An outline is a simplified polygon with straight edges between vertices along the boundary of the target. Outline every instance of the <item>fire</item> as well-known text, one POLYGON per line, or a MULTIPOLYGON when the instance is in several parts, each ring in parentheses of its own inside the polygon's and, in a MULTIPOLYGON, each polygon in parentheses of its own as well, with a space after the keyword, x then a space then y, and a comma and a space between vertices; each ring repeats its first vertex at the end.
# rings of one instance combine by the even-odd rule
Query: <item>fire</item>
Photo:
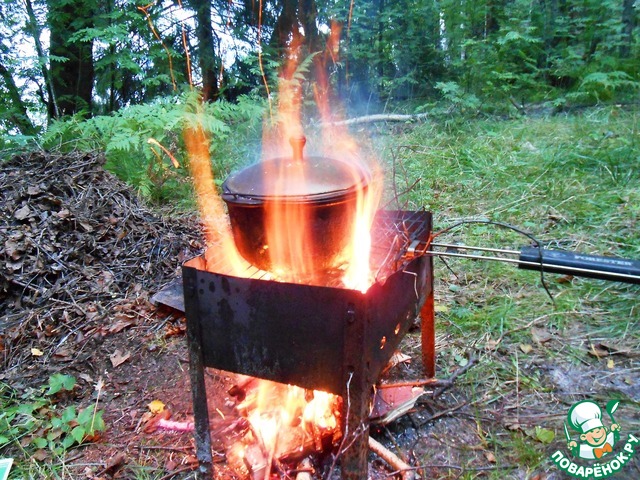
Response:
POLYGON ((194 183, 199 208, 204 228, 205 240, 208 247, 219 244, 222 248, 208 248, 205 254, 207 265, 212 265, 224 258, 228 269, 238 275, 246 270, 247 264, 238 251, 233 240, 228 220, 222 200, 216 191, 209 151, 209 141, 201 126, 197 125, 184 130, 184 137, 189 159, 189 165, 194 183))
MULTIPOLYGON (((331 267, 345 272, 342 279, 345 287, 366 292, 373 282, 369 261, 371 244, 370 230, 381 196, 382 176, 376 162, 370 157, 366 162, 356 143, 348 134, 345 128, 334 126, 335 118, 331 113, 329 83, 325 75, 327 61, 337 62, 340 27, 336 22, 332 27, 326 50, 314 57, 317 75, 314 92, 321 123, 320 144, 314 148, 322 156, 339 160, 349 166, 349 174, 356 191, 355 211, 344 233, 350 235, 346 246, 331 267), (366 177, 363 182, 363 171, 366 177)), ((319 253, 308 250, 310 245, 322 243, 311 237, 324 234, 313 227, 314 207, 305 202, 287 202, 286 197, 293 190, 286 178, 296 177, 300 184, 294 189, 298 192, 311 192, 317 179, 305 177, 304 159, 298 163, 294 157, 292 165, 288 165, 288 177, 282 172, 275 172, 265 169, 265 174, 277 177, 275 194, 276 200, 267 203, 265 225, 272 270, 276 277, 285 281, 322 284, 325 273, 314 267, 313 256, 319 253)), ((263 143, 264 158, 280 157, 289 158, 293 149, 288 140, 299 138, 303 130, 301 123, 302 81, 298 71, 302 56, 300 43, 294 35, 279 85, 279 100, 275 125, 265 125, 263 143)))
MULTIPOLYGON (((296 452, 310 444, 320 452, 324 438, 340 435, 340 398, 330 394, 257 379, 257 385, 237 408, 251 426, 244 448, 231 447, 247 464, 247 458, 255 454, 257 443, 266 463, 265 479, 269 476, 272 461, 296 452)), ((349 235, 331 270, 340 276, 344 287, 366 292, 374 280, 370 263, 371 240, 370 231, 382 192, 382 175, 374 159, 365 157, 344 127, 334 127, 335 117, 331 115, 329 81, 320 75, 314 89, 322 124, 318 138, 314 138, 312 149, 323 157, 338 159, 345 164, 355 193, 353 212, 349 213, 345 234, 349 235)), ((270 258, 270 272, 275 280, 323 285, 325 272, 318 271, 313 262, 314 252, 308 246, 322 244, 323 233, 312 228, 313 208, 308 202, 280 201, 293 191, 302 196, 317 179, 305 177, 304 159, 294 159, 287 172, 299 181, 292 186, 281 171, 265 168, 266 175, 270 175, 276 191, 271 199, 265 201, 265 248, 270 258)), ((201 127, 185 131, 185 139, 208 245, 217 245, 207 251, 207 267, 211 269, 221 262, 225 263, 224 273, 232 272, 237 276, 244 276, 248 265, 236 248, 222 200, 215 191, 207 139, 201 127)), ((279 90, 277 114, 264 129, 263 154, 265 159, 277 157, 290 158, 292 153, 289 138, 299 138, 303 132, 301 119, 302 83, 298 70, 302 53, 299 39, 294 35, 279 90)), ((333 25, 327 50, 314 58, 321 67, 323 62, 338 61, 339 26, 333 25)), ((317 72, 327 71, 318 67, 317 72)))
POLYGON ((270 464, 275 460, 290 458, 312 451, 322 451, 322 442, 326 439, 333 441, 339 437, 339 425, 340 397, 317 390, 310 391, 293 385, 286 385, 264 380, 255 380, 247 393, 246 397, 237 407, 238 411, 248 419, 251 428, 244 441, 251 445, 258 444, 262 453, 261 460, 252 459, 253 464, 248 467, 254 469, 265 460, 267 464, 267 472, 270 471, 270 464))

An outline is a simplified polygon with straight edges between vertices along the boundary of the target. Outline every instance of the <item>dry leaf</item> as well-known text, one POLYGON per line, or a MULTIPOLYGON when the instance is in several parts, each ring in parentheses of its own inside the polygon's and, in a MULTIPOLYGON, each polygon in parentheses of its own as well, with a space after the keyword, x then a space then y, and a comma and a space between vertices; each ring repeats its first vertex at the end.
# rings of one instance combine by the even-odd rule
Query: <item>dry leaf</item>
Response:
POLYGON ((157 429, 157 425, 160 420, 167 420, 171 417, 171 413, 167 408, 151 418, 150 418, 143 429, 145 433, 152 433, 157 429))
POLYGON ((47 451, 43 449, 39 449, 31 455, 32 458, 38 461, 42 462, 48 459, 49 455, 47 451))
POLYGON ((519 344, 519 346, 522 352, 526 354, 528 354, 532 352, 533 351, 533 347, 529 344, 519 344))
POLYGON ((155 414, 159 413, 165 409, 165 404, 162 402, 158 400, 154 400, 148 404, 148 407, 151 413, 155 414))
POLYGON ((126 319, 120 318, 108 328, 108 332, 111 333, 117 333, 130 326, 134 324, 135 322, 131 319, 126 319))
POLYGON ((556 280, 556 282, 562 284, 566 284, 571 283, 574 278, 574 276, 570 275, 563 275, 565 276, 558 277, 556 280))
POLYGON ((34 356, 39 357, 44 355, 44 352, 37 348, 31 348, 31 350, 30 351, 32 356, 34 356))
POLYGON ((68 209, 64 208, 65 209, 62 209, 58 212, 55 215, 61 219, 65 219, 69 217, 71 214, 71 213, 68 209))
POLYGON ((389 371, 392 368, 401 363, 409 362, 411 361, 411 357, 399 351, 395 351, 391 358, 383 370, 382 375, 389 371))
POLYGON ((19 260, 15 262, 11 261, 7 261, 6 263, 6 267, 10 270, 14 272, 21 270, 23 266, 23 260, 19 260))
POLYGON ((532 327, 530 332, 533 340, 539 344, 545 343, 549 341, 553 338, 552 334, 547 330, 543 328, 532 327))
POLYGON ((58 360, 63 361, 69 361, 73 360, 72 356, 72 352, 69 348, 65 348, 63 347, 55 351, 56 352, 52 355, 58 360))
POLYGON ((611 358, 610 357, 607 361, 607 367, 608 369, 612 369, 615 368, 615 363, 613 359, 611 358))
POLYGON ((178 463, 174 460, 170 458, 165 462, 165 466, 164 467, 166 471, 171 472, 175 470, 178 466, 178 463))
POLYGON ((21 254, 24 250, 24 245, 15 242, 8 239, 5 243, 5 254, 13 260, 20 260, 21 254))
POLYGON ((610 354, 609 350, 605 348, 600 344, 590 344, 589 353, 591 355, 597 358, 603 358, 609 356, 610 354))
POLYGON ((31 211, 28 206, 29 205, 25 205, 19 209, 14 213, 14 217, 18 220, 23 220, 29 217, 31 211))
POLYGON ((30 185, 27 190, 27 194, 31 196, 36 195, 42 192, 42 191, 39 186, 30 185))
POLYGON ((93 228, 88 222, 84 221, 79 221, 78 223, 80 224, 87 233, 91 233, 95 230, 93 228))
POLYGON ((118 452, 112 457, 107 460, 104 471, 108 474, 112 475, 125 464, 126 460, 126 456, 124 452, 118 452))
POLYGON ((117 367, 129 359, 131 354, 128 352, 123 353, 118 348, 113 354, 109 355, 110 360, 114 368, 117 367))

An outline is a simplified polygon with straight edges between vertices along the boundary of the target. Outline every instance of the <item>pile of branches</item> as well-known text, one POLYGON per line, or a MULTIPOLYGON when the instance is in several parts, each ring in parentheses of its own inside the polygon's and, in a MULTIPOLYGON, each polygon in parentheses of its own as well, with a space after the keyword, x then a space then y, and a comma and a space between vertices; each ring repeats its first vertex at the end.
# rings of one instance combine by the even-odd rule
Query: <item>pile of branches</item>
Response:
POLYGON ((175 276, 181 263, 202 249, 197 222, 190 218, 165 219, 154 214, 139 199, 131 188, 103 169, 104 158, 98 155, 77 153, 65 155, 56 155, 41 152, 15 158, 0 165, 0 352, 6 369, 19 362, 20 352, 35 347, 53 356, 62 338, 85 332, 93 326, 113 321, 123 302, 143 304, 148 296, 175 276))

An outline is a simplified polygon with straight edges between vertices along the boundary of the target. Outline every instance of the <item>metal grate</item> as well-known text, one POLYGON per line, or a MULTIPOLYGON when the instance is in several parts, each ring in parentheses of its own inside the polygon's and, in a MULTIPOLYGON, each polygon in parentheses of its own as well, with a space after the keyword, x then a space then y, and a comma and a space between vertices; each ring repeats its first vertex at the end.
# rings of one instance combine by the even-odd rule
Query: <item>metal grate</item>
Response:
MULTIPOLYGON (((412 249, 416 251, 416 246, 425 250, 429 240, 431 224, 428 212, 420 211, 378 211, 374 220, 372 232, 371 266, 376 282, 384 282, 389 276, 405 267, 414 256, 406 254, 412 249)), ((213 262, 207 261, 206 270, 214 273, 258 280, 277 280, 272 273, 259 269, 243 260, 245 267, 241 274, 235 273, 223 257, 213 262)), ((328 272, 321 285, 311 279, 308 285, 324 286, 336 288, 343 288, 342 281, 343 272, 339 269, 333 272, 328 272)), ((215 246, 208 247, 214 250, 219 247, 215 246)))
POLYGON ((416 251, 426 251, 429 242, 431 229, 431 217, 429 213, 424 211, 379 211, 376 216, 372 231, 372 240, 371 263, 372 269, 376 272, 375 276, 376 282, 383 282, 392 274, 405 268, 415 256, 409 252, 416 251))

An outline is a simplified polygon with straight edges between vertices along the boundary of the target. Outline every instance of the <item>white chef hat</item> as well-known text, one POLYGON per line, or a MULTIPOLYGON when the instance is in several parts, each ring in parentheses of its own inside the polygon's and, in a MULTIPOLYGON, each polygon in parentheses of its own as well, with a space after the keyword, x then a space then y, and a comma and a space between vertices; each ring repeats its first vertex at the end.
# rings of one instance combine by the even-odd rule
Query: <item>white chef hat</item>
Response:
POLYGON ((567 414, 568 422, 574 430, 578 431, 584 434, 595 428, 603 427, 603 424, 601 420, 602 416, 601 408, 595 403, 588 400, 584 400, 573 405, 567 414))

